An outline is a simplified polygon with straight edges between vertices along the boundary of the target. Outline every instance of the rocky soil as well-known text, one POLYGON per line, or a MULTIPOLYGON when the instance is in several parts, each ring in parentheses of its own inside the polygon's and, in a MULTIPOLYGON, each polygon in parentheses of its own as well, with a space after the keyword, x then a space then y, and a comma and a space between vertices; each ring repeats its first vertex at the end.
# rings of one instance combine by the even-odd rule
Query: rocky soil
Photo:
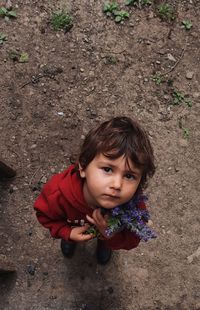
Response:
POLYGON ((1 0, 0 6, 12 5, 17 18, 0 18, 0 33, 6 35, 7 40, 0 39, 0 66, 1 70, 0 85, 1 98, 0 109, 0 158, 17 170, 17 177, 11 181, 0 183, 0 235, 1 255, 15 264, 16 273, 0 275, 0 309, 13 310, 57 309, 62 310, 196 310, 200 309, 200 273, 199 214, 200 94, 199 84, 200 78, 199 34, 200 4, 198 0, 179 1, 166 0, 174 9, 174 20, 162 20, 158 13, 159 0, 154 1, 148 6, 125 6, 123 0, 116 2, 131 15, 124 22, 118 24, 102 12, 103 1, 97 0, 57 1, 17 0, 12 2, 1 0), (155 150, 157 171, 148 188, 149 201, 153 227, 158 233, 158 239, 142 244, 134 251, 119 251, 114 254, 112 262, 104 267, 97 265, 95 258, 95 241, 79 246, 73 260, 67 260, 61 255, 59 241, 51 238, 48 232, 38 223, 33 210, 33 204, 43 185, 53 174, 59 172, 76 159, 81 141, 90 128, 113 115, 127 115, 138 119, 148 131, 155 150), (53 30, 49 17, 59 8, 67 10, 73 18, 73 27, 67 32, 53 30), (193 23, 191 29, 186 30, 182 23, 186 19, 193 23), (23 62, 18 61, 22 53, 27 53, 23 62), (13 60, 13 52, 18 54, 13 60))

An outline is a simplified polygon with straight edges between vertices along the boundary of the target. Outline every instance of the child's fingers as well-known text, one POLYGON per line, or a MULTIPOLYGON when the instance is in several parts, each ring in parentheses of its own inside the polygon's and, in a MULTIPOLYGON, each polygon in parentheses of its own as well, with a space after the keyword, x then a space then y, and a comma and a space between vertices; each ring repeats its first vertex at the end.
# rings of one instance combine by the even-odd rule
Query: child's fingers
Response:
POLYGON ((87 220, 92 224, 96 225, 94 224, 96 224, 95 220, 88 215, 86 215, 87 220))
POLYGON ((101 211, 100 209, 96 209, 93 213, 93 217, 97 224, 100 225, 106 226, 107 224, 105 219, 103 215, 102 217, 101 211))
POLYGON ((88 241, 94 238, 94 235, 92 234, 82 234, 81 237, 81 241, 88 241))
POLYGON ((86 224, 86 225, 79 227, 77 227, 77 232, 81 234, 88 230, 89 226, 89 224, 86 224))

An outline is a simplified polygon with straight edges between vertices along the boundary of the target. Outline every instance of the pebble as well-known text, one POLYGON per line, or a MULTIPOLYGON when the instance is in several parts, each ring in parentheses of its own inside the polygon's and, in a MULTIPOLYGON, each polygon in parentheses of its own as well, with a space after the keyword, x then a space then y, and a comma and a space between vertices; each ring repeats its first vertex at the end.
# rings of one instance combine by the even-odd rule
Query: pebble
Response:
POLYGON ((27 273, 31 274, 29 275, 34 275, 35 273, 36 267, 32 265, 27 265, 26 269, 27 273))
POLYGON ((45 184, 47 181, 47 177, 45 176, 43 176, 40 181, 41 183, 45 184))
POLYGON ((194 92, 193 94, 193 98, 199 98, 200 96, 200 92, 194 92))
POLYGON ((176 60, 172 54, 168 53, 167 56, 167 58, 171 61, 176 62, 176 60))
POLYGON ((149 20, 150 19, 154 18, 154 14, 155 13, 151 12, 150 13, 148 16, 149 20))
POLYGON ((156 63, 157 64, 159 64, 160 66, 161 62, 157 60, 156 63))
POLYGON ((30 149, 34 149, 38 146, 35 144, 34 144, 30 146, 30 149))
POLYGON ((188 262, 191 263, 193 262, 194 258, 198 258, 200 255, 200 246, 194 253, 187 257, 188 262))
POLYGON ((185 139, 179 139, 179 143, 181 147, 187 147, 188 145, 188 141, 185 139))
POLYGON ((193 78, 194 74, 194 72, 192 71, 188 71, 186 74, 186 78, 190 80, 193 78))
POLYGON ((12 2, 9 0, 7 0, 6 3, 6 9, 11 10, 13 5, 12 6, 12 2))

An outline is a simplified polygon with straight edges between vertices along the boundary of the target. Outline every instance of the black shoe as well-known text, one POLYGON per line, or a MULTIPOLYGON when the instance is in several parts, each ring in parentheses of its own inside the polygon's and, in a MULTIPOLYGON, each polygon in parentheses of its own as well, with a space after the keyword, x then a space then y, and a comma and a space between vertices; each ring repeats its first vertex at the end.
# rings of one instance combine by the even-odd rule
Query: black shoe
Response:
POLYGON ((112 250, 106 246, 105 241, 103 240, 98 239, 97 241, 97 245, 96 254, 97 260, 99 264, 104 265, 108 263, 110 259, 112 254, 112 250))
POLYGON ((61 241, 61 250, 64 256, 70 258, 74 255, 75 247, 76 247, 76 243, 72 241, 65 241, 63 238, 61 241))

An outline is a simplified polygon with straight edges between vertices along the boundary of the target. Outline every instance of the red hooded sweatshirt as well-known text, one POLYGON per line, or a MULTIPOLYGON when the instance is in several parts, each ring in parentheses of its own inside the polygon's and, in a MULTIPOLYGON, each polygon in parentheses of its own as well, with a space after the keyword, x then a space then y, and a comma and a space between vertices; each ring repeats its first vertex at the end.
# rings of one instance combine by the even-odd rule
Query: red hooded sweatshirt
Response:
MULTIPOLYGON (((44 227, 49 229, 53 238, 61 238, 65 240, 69 240, 72 227, 76 225, 80 226, 87 222, 86 215, 92 216, 93 211, 94 210, 88 207, 83 195, 83 181, 74 170, 75 165, 71 165, 70 167, 61 173, 54 175, 44 187, 40 195, 35 202, 34 207, 38 220, 44 227)), ((107 246, 114 250, 124 249, 129 250, 138 246, 140 239, 133 233, 127 230, 116 233, 112 238, 106 240, 107 246)))

